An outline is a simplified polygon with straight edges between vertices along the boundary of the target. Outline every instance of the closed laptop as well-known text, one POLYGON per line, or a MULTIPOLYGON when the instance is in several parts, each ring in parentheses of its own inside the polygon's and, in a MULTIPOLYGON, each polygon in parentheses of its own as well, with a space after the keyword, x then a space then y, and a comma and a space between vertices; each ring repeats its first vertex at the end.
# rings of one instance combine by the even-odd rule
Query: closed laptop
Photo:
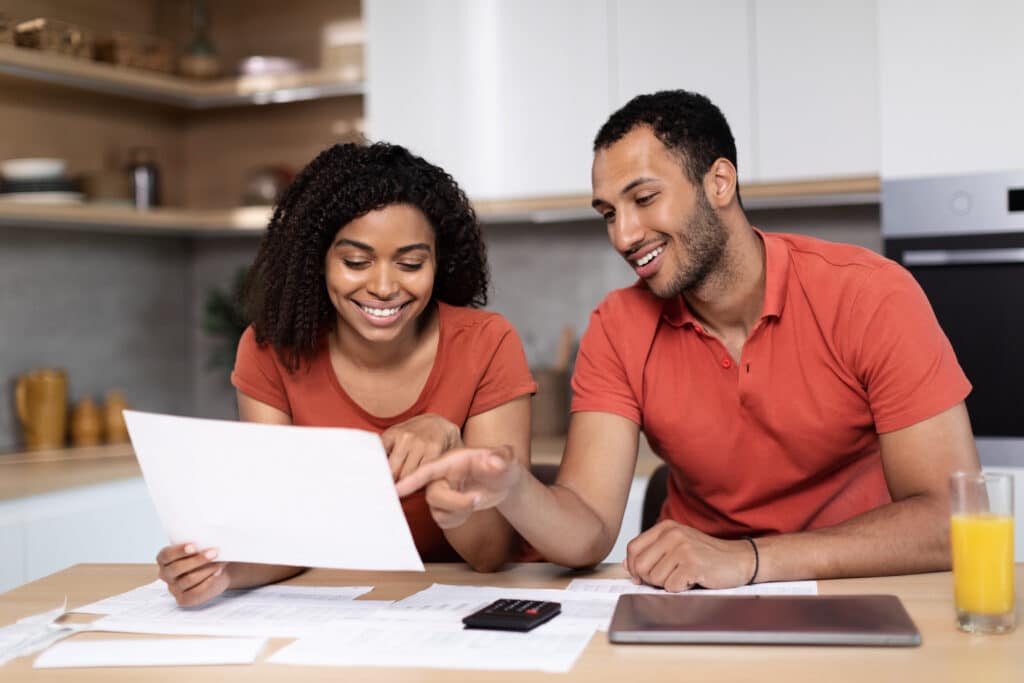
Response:
POLYGON ((920 633, 897 597, 892 595, 782 596, 702 595, 692 593, 679 595, 657 594, 629 594, 620 596, 608 632, 610 641, 616 643, 677 643, 914 646, 921 643, 920 633))

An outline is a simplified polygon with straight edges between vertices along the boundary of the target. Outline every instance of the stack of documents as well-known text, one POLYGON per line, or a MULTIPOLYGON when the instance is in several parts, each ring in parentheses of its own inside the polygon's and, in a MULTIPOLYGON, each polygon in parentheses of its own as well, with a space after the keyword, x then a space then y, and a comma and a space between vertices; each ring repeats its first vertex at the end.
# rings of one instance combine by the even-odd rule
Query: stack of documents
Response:
MULTIPOLYGON (((576 579, 564 590, 435 584, 398 602, 356 600, 373 589, 368 586, 338 587, 270 586, 244 591, 230 591, 200 607, 179 608, 160 580, 75 610, 108 615, 89 626, 90 630, 140 633, 299 638, 270 657, 270 663, 317 666, 364 666, 568 672, 595 632, 607 629, 620 593, 664 591, 634 584, 627 580, 576 579), (465 630, 460 619, 498 598, 559 601, 563 608, 559 616, 527 633, 465 630)), ((255 657, 260 648, 253 639, 236 643, 212 642, 187 654, 174 640, 119 653, 115 641, 88 641, 61 644, 62 649, 41 659, 37 666, 79 666, 158 663, 163 665, 196 663, 196 659, 232 661, 255 657)), ((695 591, 690 594, 817 594, 816 582, 770 583, 720 591, 695 591)))
POLYGON ((243 591, 230 591, 202 605, 186 608, 179 607, 161 580, 114 598, 83 607, 75 611, 110 615, 93 623, 91 629, 112 632, 228 636, 296 637, 319 633, 326 624, 342 620, 357 619, 389 605, 390 601, 356 601, 355 598, 372 590, 369 586, 337 587, 269 586, 243 591))

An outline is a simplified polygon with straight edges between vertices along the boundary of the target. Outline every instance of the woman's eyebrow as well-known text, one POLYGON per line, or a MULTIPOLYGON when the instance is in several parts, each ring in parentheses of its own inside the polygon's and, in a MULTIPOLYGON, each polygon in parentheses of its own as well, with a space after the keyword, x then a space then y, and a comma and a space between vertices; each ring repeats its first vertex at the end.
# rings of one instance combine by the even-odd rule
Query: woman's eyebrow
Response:
POLYGON ((367 244, 346 238, 339 238, 334 245, 335 247, 342 246, 352 246, 356 248, 371 252, 375 251, 373 247, 367 244))
POLYGON ((429 253, 431 250, 431 246, 426 243, 415 243, 401 247, 396 250, 396 253, 403 254, 416 250, 423 250, 429 253))

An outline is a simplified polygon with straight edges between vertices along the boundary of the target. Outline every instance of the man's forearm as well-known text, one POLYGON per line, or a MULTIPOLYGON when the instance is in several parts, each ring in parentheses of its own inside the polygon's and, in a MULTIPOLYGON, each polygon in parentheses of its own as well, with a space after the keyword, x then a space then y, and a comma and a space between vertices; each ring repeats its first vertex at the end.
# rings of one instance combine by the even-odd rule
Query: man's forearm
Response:
POLYGON ((950 566, 948 499, 922 495, 907 498, 866 512, 836 526, 805 532, 762 537, 756 540, 760 554, 758 581, 773 581, 891 575, 948 570, 950 566))
POLYGON ((618 529, 607 529, 596 513, 572 490, 558 484, 548 487, 531 476, 525 476, 497 508, 533 547, 548 561, 570 567, 591 566, 603 560, 614 544, 618 529))

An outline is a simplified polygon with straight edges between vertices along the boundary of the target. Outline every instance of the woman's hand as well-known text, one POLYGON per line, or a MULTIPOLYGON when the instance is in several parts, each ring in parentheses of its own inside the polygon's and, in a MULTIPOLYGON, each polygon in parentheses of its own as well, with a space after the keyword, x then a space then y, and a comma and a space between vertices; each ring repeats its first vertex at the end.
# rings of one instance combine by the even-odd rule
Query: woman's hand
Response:
POLYGON ((501 503, 522 477, 523 467, 513 456, 509 448, 483 449, 466 449, 455 450, 434 462, 426 464, 407 477, 402 478, 396 485, 399 496, 404 496, 426 486, 426 500, 433 518, 442 529, 451 529, 462 525, 474 511, 494 507, 501 503))
POLYGON ((461 432, 455 424, 436 414, 423 414, 393 426, 380 435, 389 460, 390 469, 395 480, 407 476, 423 465, 436 460, 447 451, 462 446, 461 432))
POLYGON ((157 554, 156 561, 159 567, 159 577, 167 583, 169 591, 180 606, 194 606, 207 601, 224 592, 230 585, 227 569, 229 564, 214 562, 219 552, 214 547, 197 552, 193 543, 166 546, 157 554))

